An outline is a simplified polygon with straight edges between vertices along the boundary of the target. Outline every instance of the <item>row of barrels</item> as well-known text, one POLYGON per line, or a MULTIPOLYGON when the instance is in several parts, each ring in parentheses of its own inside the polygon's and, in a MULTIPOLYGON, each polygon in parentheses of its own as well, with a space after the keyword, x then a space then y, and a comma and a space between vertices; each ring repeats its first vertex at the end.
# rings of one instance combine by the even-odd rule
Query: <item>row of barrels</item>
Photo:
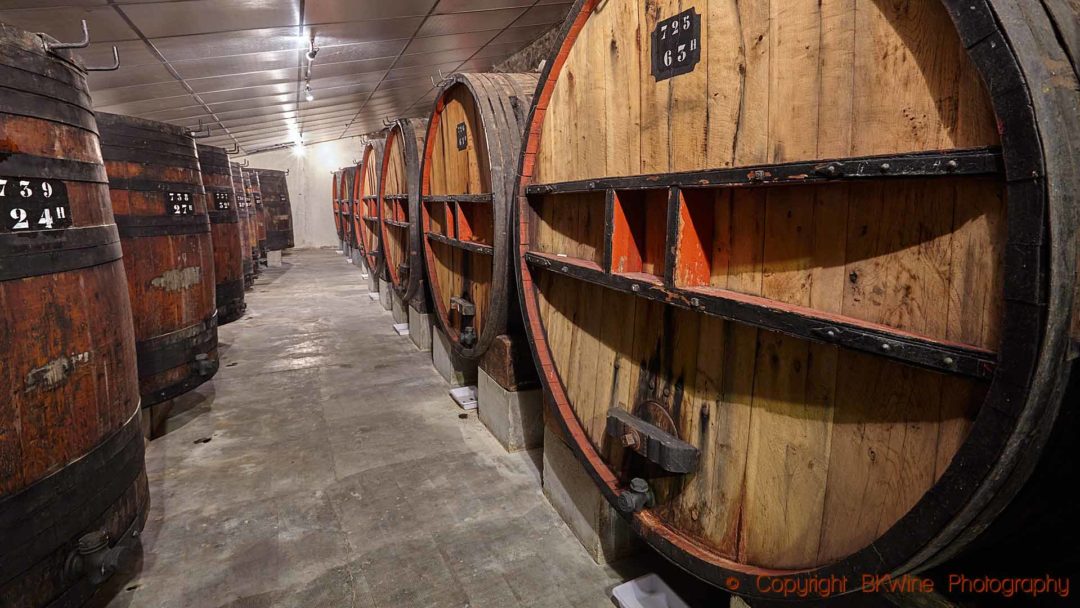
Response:
POLYGON ((457 74, 442 84, 428 119, 404 118, 365 142, 359 165, 335 172, 333 210, 341 243, 413 307, 429 306, 459 356, 481 358, 499 334, 525 333, 553 421, 601 492, 648 544, 706 582, 759 598, 794 599, 792 591, 857 592, 865 576, 896 576, 968 567, 1031 575, 1078 571, 1078 529, 1066 498, 1079 479, 1076 405, 1080 324, 1077 274, 1080 215, 1080 105, 1075 38, 1076 9, 1065 2, 880 2, 867 11, 822 2, 795 2, 781 12, 760 0, 705 7, 691 3, 578 0, 540 74, 457 74))
POLYGON ((80 606, 128 553, 145 521, 148 504, 140 410, 186 393, 213 377, 218 368, 217 327, 245 313, 245 298, 272 235, 279 248, 290 242, 274 217, 289 213, 283 172, 243 169, 221 148, 196 144, 191 134, 181 127, 130 117, 93 112, 83 62, 46 35, 27 33, 0 23, 0 295, 0 346, 5 393, 0 407, 0 606, 80 606), (260 202, 262 182, 273 195, 275 209, 260 202))

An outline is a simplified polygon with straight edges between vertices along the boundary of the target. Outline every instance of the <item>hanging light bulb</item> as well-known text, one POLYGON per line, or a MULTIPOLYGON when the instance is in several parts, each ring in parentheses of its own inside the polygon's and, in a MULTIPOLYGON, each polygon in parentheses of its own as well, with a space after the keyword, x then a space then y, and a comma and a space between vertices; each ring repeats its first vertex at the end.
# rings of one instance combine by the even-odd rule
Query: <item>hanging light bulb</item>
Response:
POLYGON ((306 101, 310 102, 314 100, 314 96, 310 84, 307 84, 305 88, 305 97, 306 101))

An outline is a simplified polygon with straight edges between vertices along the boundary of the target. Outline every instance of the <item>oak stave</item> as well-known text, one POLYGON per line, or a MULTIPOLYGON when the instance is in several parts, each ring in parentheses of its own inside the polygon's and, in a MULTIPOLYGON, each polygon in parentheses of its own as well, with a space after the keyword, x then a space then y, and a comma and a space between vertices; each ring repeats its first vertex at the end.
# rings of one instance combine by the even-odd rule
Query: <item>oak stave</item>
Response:
POLYGON ((267 248, 271 251, 279 251, 294 247, 294 238, 291 205, 288 188, 286 172, 278 170, 264 169, 258 169, 264 207, 266 211, 267 223, 267 248))
POLYGON ((64 569, 84 534, 103 532, 109 536, 108 547, 133 546, 132 533, 142 530, 149 501, 143 456, 134 334, 121 253, 82 62, 66 50, 44 51, 43 42, 56 42, 48 36, 28 33, 0 23, 0 132, 0 174, 17 188, 21 177, 38 189, 37 180, 52 179, 54 198, 62 187, 66 191, 71 225, 39 229, 37 209, 27 230, 16 229, 7 222, 8 206, 4 207, 5 223, 0 228, 0 344, 6 359, 1 371, 6 393, 0 401, 0 556, 0 607, 39 607, 62 601, 75 607, 89 600, 97 587, 86 576, 64 569))
POLYGON ((135 330, 142 407, 148 407, 186 393, 212 378, 218 368, 214 254, 206 198, 194 139, 181 127, 127 116, 99 113, 97 117, 101 135, 101 148, 109 178, 111 199, 121 238, 135 330), (191 207, 187 213, 170 214, 183 204, 166 200, 170 193, 185 194, 191 207))
POLYGON ((218 313, 218 323, 223 325, 238 319, 244 314, 246 307, 244 296, 245 286, 243 246, 238 202, 234 192, 234 181, 227 153, 224 148, 198 144, 197 148, 204 187, 207 193, 215 267, 215 301, 218 313))
POLYGON ((525 119, 538 78, 535 74, 454 74, 439 90, 429 122, 422 155, 421 184, 422 233, 433 232, 492 246, 494 255, 468 253, 423 236, 426 275, 438 321, 458 355, 475 360, 485 354, 497 336, 523 330, 513 280, 511 233, 517 167, 525 119), (463 297, 477 308, 473 322, 474 342, 465 346, 461 340, 464 318, 451 304, 452 297, 463 297), (453 203, 424 201, 428 195, 491 195, 489 203, 453 203), (466 148, 460 150, 456 140, 460 126, 465 125, 466 148), (432 214, 441 214, 441 221, 432 214))
POLYGON ((623 517, 662 554, 704 580, 750 595, 776 598, 779 594, 756 585, 758 574, 800 583, 831 575, 847 577, 855 591, 861 574, 920 572, 1001 541, 985 531, 1018 510, 1047 514, 1029 480, 1033 470, 1054 468, 1053 447, 1076 443, 1075 424, 1056 424, 1072 371, 1067 326, 1076 316, 1076 284, 1077 100, 1076 73, 1046 8, 994 1, 962 4, 922 0, 845 13, 839 3, 797 3, 770 14, 766 2, 738 3, 701 13, 700 63, 667 79, 650 64, 651 36, 688 4, 581 1, 572 8, 537 91, 521 159, 517 210, 518 288, 534 356, 568 442, 608 500, 617 505, 633 475, 648 478, 659 504, 623 517), (608 435, 608 408, 619 408, 670 428, 701 452, 701 468, 688 475, 665 475, 608 435), (983 352, 993 359, 987 377, 964 376, 906 355, 841 337, 827 322, 956 352, 983 352), (1001 166, 990 176, 891 179, 888 166, 919 153, 948 156, 964 149, 1001 150, 1001 166), (792 162, 818 163, 821 173, 801 176, 805 184, 768 185, 770 176, 792 162), (882 176, 856 182, 843 172, 859 163, 880 164, 882 176), (785 314, 801 321, 776 330, 785 314))
POLYGON ((419 187, 420 157, 428 119, 402 118, 394 122, 387 132, 379 176, 379 230, 384 268, 394 291, 403 302, 421 310, 426 310, 426 290, 424 283, 419 187), (389 222, 400 222, 408 225, 403 227, 389 222))

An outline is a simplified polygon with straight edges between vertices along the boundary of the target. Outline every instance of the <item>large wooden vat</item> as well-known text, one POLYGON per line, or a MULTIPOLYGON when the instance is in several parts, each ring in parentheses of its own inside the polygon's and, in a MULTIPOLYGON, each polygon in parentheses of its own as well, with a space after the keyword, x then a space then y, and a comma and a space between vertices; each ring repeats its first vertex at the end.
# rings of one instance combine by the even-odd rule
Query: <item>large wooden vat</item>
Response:
POLYGON ((420 157, 427 125, 427 119, 404 118, 398 120, 388 129, 379 177, 379 210, 380 238, 384 259, 384 267, 394 291, 405 303, 421 309, 425 307, 425 296, 419 197, 420 157))
POLYGON ((512 214, 522 133, 538 77, 532 74, 455 74, 442 86, 430 118, 422 156, 421 186, 425 268, 438 321, 458 354, 473 359, 484 354, 497 336, 508 333, 508 319, 519 332, 521 325, 513 279, 512 214))
POLYGON ((381 277, 383 272, 383 257, 380 245, 379 218, 379 176, 381 168, 385 139, 368 139, 364 145, 360 163, 355 177, 356 207, 356 214, 354 218, 354 229, 357 233, 357 242, 369 271, 376 277, 381 277))
MULTIPOLYGON (((540 83, 523 148, 518 205, 519 293, 537 364, 568 441, 602 491, 654 548, 699 577, 749 595, 781 597, 785 590, 836 575, 857 591, 861 575, 921 571, 959 554, 1007 507, 1041 509, 1038 494, 1016 498, 1048 442, 1070 374, 1068 324, 1075 303, 1078 146, 1077 81, 1042 4, 997 1, 793 2, 684 3, 577 1, 540 83)), ((1035 564, 1041 551, 1019 553, 1035 564)))
POLYGON ((247 230, 249 248, 252 261, 253 279, 261 275, 260 254, 258 243, 257 214, 254 202, 254 195, 250 171, 245 167, 241 166, 241 175, 245 196, 245 207, 247 211, 247 215, 245 223, 247 230))
POLYGON ((227 152, 223 148, 199 144, 197 150, 209 211, 215 270, 215 298, 219 326, 240 318, 246 309, 244 298, 245 284, 240 218, 234 193, 233 179, 227 152))
POLYGON ((251 213, 250 217, 254 227, 256 247, 253 253, 256 257, 255 261, 256 267, 266 264, 267 242, 267 220, 265 207, 263 203, 259 169, 244 169, 249 184, 248 195, 249 208, 251 213))
POLYGON ((246 191, 243 179, 242 167, 238 163, 232 162, 230 168, 232 178, 234 198, 236 202, 238 217, 238 226, 241 242, 241 251, 244 283, 245 291, 253 288, 256 271, 252 250, 249 226, 250 222, 246 191))
POLYGON ((292 222, 291 204, 288 190, 287 175, 285 171, 266 169, 258 169, 263 203, 267 220, 267 249, 271 251, 279 251, 294 247, 294 236, 292 222))
POLYGON ((148 499, 140 421, 135 341, 120 242, 109 201, 108 185, 82 62, 65 50, 43 48, 55 40, 0 24, 0 207, 0 349, 3 353, 0 417, 0 606, 21 608, 54 605, 54 601, 80 606, 112 570, 91 572, 86 566, 103 557, 116 558, 116 546, 129 546, 144 523, 148 499), (67 566, 81 545, 94 551, 67 566))
POLYGON ((342 214, 343 231, 348 248, 350 258, 354 250, 358 248, 358 241, 354 223, 355 203, 355 180, 357 170, 355 166, 341 168, 340 183, 340 206, 342 214))
POLYGON ((127 116, 99 113, 97 118, 101 136, 101 148, 108 175, 112 204, 121 239, 134 323, 142 405, 148 407, 187 392, 213 377, 218 368, 214 257, 206 199, 194 139, 181 127, 127 116))
POLYGON ((332 183, 332 210, 334 219, 334 223, 338 238, 344 249, 344 227, 341 220, 340 203, 340 196, 339 192, 340 186, 340 171, 333 171, 331 175, 332 183))

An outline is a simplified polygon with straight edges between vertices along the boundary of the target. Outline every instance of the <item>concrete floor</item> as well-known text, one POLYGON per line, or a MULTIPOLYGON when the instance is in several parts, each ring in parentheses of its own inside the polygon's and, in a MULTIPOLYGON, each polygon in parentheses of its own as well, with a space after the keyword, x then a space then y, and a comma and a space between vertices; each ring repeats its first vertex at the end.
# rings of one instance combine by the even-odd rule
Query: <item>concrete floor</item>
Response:
POLYGON ((331 250, 299 250, 285 257, 286 267, 267 271, 248 295, 249 311, 243 319, 221 328, 222 369, 211 383, 177 401, 163 436, 148 444, 147 463, 152 502, 139 565, 125 577, 115 577, 99 605, 114 607, 483 607, 609 607, 609 588, 656 566, 638 561, 600 568, 590 559, 540 492, 538 452, 507 455, 473 415, 462 416, 430 362, 430 357, 393 332, 390 313, 368 298, 359 271, 331 250))

